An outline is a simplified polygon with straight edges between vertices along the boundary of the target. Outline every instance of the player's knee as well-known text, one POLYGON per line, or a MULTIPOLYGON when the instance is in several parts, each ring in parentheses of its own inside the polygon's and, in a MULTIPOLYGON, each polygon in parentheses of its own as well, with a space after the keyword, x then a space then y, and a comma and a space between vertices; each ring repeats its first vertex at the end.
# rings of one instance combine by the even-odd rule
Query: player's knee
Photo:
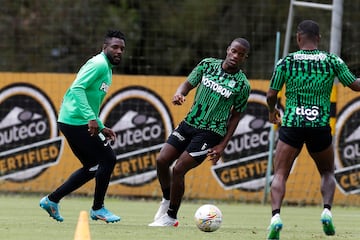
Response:
POLYGON ((172 161, 169 161, 171 160, 165 157, 162 157, 161 155, 159 156, 158 156, 156 160, 157 168, 161 168, 159 169, 165 168, 169 168, 172 163, 172 161))
POLYGON ((175 165, 173 168, 173 177, 175 178, 179 177, 183 178, 185 175, 187 171, 180 165, 175 165))

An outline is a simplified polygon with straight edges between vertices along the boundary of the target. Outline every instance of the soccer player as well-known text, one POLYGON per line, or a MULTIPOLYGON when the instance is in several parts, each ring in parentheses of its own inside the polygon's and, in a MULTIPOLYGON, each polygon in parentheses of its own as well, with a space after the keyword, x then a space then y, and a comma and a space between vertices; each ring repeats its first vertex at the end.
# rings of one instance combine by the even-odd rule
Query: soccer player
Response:
POLYGON ((320 216, 325 235, 335 235, 335 229, 332 218, 331 208, 333 201, 335 189, 334 164, 334 156, 331 131, 329 123, 330 113, 330 98, 335 76, 344 85, 355 91, 360 91, 360 80, 354 76, 340 57, 318 49, 320 38, 319 27, 317 23, 311 20, 304 20, 298 25, 296 37, 299 50, 286 56, 278 62, 272 76, 267 94, 267 101, 269 113, 269 122, 280 125, 279 138, 276 148, 274 164, 274 176, 271 186, 271 197, 272 215, 267 239, 278 239, 283 225, 280 216, 280 210, 286 189, 286 182, 295 159, 299 154, 304 144, 316 165, 321 177, 321 192, 323 200, 323 211, 320 216), (281 120, 276 104, 278 93, 282 88, 285 84, 285 91, 286 101, 284 115, 281 120))
POLYGON ((104 207, 104 200, 107 190, 112 172, 116 162, 116 156, 110 145, 107 141, 115 140, 115 133, 109 128, 105 127, 99 117, 100 106, 112 82, 112 68, 120 64, 125 48, 125 37, 123 33, 119 31, 109 30, 105 36, 101 52, 87 61, 81 68, 78 73, 75 80, 66 92, 60 110, 58 120, 58 126, 60 130, 66 138, 71 149, 82 165, 82 167, 74 172, 63 184, 54 191, 40 200, 40 207, 47 211, 51 217, 58 221, 62 222, 63 218, 59 212, 59 201, 65 196, 79 188, 95 177, 95 187, 93 203, 90 213, 90 217, 94 220, 102 220, 106 222, 115 222, 120 221, 120 217, 113 214, 104 207))
POLYGON ((201 164, 207 156, 215 165, 235 130, 241 117, 241 113, 245 110, 250 92, 250 85, 248 80, 244 73, 241 69, 241 65, 247 57, 250 49, 250 44, 245 38, 235 38, 227 48, 225 60, 221 59, 207 58, 203 59, 192 71, 187 78, 178 88, 172 100, 173 105, 181 105, 185 102, 185 97, 192 89, 197 88, 193 104, 189 112, 185 118, 171 134, 161 150, 157 160, 157 172, 163 196, 159 209, 155 215, 154 220, 149 226, 178 226, 177 215, 182 199, 185 190, 184 185, 184 179, 187 172, 201 164), (173 167, 170 174, 170 166, 177 160, 173 167))

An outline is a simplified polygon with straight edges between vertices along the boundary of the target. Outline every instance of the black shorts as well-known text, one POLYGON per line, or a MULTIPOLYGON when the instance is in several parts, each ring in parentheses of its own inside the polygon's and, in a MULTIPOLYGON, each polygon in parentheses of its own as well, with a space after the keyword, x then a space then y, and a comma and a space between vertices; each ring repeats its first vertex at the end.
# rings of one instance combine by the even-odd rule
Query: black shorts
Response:
POLYGON ((325 127, 312 128, 290 127, 281 127, 279 131, 279 139, 289 145, 296 148, 301 149, 305 142, 307 148, 309 152, 314 153, 319 152, 324 150, 332 144, 332 138, 330 125, 325 127))
POLYGON ((75 155, 80 161, 85 168, 91 168, 99 164, 103 164, 109 166, 109 168, 116 163, 116 156, 114 152, 109 144, 105 146, 98 136, 91 136, 88 131, 88 126, 86 125, 75 126, 62 123, 58 122, 58 127, 65 137, 71 149, 75 155))
POLYGON ((176 129, 172 133, 169 137, 167 143, 173 146, 180 152, 184 152, 185 150, 200 164, 206 157, 209 149, 216 145, 221 141, 223 137, 218 134, 208 130, 198 129, 187 124, 186 122, 182 121, 176 129))

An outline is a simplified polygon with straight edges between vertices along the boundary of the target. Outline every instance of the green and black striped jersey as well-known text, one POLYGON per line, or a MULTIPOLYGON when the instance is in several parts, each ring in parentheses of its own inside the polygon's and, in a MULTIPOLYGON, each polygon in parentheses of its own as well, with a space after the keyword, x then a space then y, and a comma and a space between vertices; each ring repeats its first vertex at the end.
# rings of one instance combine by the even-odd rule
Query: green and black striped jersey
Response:
POLYGON ((227 124, 231 109, 233 108, 238 112, 242 112, 245 110, 250 92, 250 84, 243 71, 232 74, 226 73, 222 68, 222 64, 223 60, 212 58, 206 58, 199 63, 188 76, 187 81, 193 86, 197 86, 193 104, 189 112, 185 118, 185 122, 196 128, 212 131, 222 136, 226 135, 227 128, 227 124))
POLYGON ((335 78, 336 76, 345 87, 354 82, 356 79, 342 59, 335 55, 324 51, 316 50, 300 50, 286 56, 286 57, 278 61, 270 82, 270 88, 276 90, 281 90, 285 83, 285 95, 286 99, 285 110, 282 120, 282 126, 291 127, 321 127, 329 124, 330 114, 330 96, 335 78))

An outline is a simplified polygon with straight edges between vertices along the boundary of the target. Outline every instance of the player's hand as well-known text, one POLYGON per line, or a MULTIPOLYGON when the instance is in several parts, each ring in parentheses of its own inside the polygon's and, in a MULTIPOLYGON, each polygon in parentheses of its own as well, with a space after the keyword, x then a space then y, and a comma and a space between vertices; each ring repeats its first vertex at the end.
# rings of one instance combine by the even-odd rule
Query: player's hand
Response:
POLYGON ((186 100, 185 96, 181 94, 177 93, 173 96, 172 103, 175 105, 182 105, 186 100))
POLYGON ((90 120, 88 123, 88 130, 90 135, 92 136, 97 135, 99 130, 99 126, 96 120, 90 120))
POLYGON ((115 141, 116 136, 115 132, 111 129, 106 127, 107 128, 102 129, 101 132, 103 133, 107 140, 112 141, 112 142, 115 141))
POLYGON ((276 107, 273 112, 270 112, 269 110, 269 122, 275 124, 279 126, 279 124, 280 126, 282 122, 281 121, 281 116, 279 111, 276 107))
POLYGON ((214 148, 208 150, 207 156, 208 156, 210 161, 211 161, 213 165, 217 165, 216 164, 221 156, 222 150, 218 149, 216 145, 215 147, 212 147, 214 148))

